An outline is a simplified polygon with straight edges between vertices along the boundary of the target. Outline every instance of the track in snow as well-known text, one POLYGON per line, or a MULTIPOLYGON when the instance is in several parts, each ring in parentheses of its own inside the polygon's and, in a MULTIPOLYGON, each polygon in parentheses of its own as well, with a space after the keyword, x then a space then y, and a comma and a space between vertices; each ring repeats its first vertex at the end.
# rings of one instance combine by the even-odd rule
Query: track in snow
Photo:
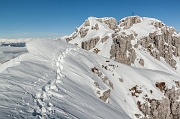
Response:
MULTIPOLYGON (((53 104, 49 103, 46 103, 48 102, 44 100, 50 99, 51 94, 54 95, 49 91, 53 90, 58 91, 58 89, 56 85, 56 83, 62 83, 61 79, 66 76, 61 73, 63 69, 63 65, 65 62, 65 60, 64 59, 69 55, 72 50, 77 50, 80 48, 65 48, 67 49, 63 51, 58 57, 59 58, 55 58, 55 55, 53 55, 53 60, 56 60, 56 68, 57 66, 56 78, 53 79, 48 82, 45 86, 40 89, 42 89, 41 93, 37 93, 35 97, 35 101, 38 107, 35 109, 34 110, 33 115, 39 117, 37 118, 42 118, 42 119, 47 117, 47 116, 55 113, 56 112, 55 108, 51 108, 53 107, 53 104)), ((52 54, 57 54, 58 52, 58 50, 54 50, 56 51, 52 54)), ((59 94, 58 97, 63 98, 63 95, 59 94)), ((48 77, 46 76, 51 74, 49 74, 45 74, 44 78, 45 77, 48 77)))

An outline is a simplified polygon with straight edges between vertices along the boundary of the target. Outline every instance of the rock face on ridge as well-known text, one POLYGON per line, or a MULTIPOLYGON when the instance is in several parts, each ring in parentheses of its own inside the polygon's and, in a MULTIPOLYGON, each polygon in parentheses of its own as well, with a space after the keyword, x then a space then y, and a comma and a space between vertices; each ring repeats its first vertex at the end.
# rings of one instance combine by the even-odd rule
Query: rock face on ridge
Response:
POLYGON ((100 18, 96 20, 102 23, 105 23, 110 29, 115 30, 117 27, 117 20, 114 18, 106 18, 102 19, 100 18))
POLYGON ((175 68, 176 66, 176 62, 173 58, 173 56, 178 57, 180 56, 180 50, 179 52, 180 47, 179 40, 180 42, 180 37, 177 37, 173 35, 173 31, 175 31, 171 28, 164 28, 166 29, 161 29, 161 33, 153 32, 155 33, 149 33, 149 36, 144 37, 142 38, 138 41, 138 45, 141 45, 149 51, 151 55, 152 56, 156 59, 160 60, 160 57, 163 57, 165 59, 166 63, 168 63, 171 67, 175 68))
POLYGON ((98 42, 100 39, 100 37, 94 37, 96 38, 91 38, 90 40, 83 42, 82 41, 82 46, 81 47, 86 50, 89 50, 95 47, 95 46, 98 42), (89 46, 89 44, 90 44, 90 45, 89 46))
POLYGON ((114 60, 124 64, 131 65, 138 61, 140 65, 146 66, 146 61, 141 57, 137 57, 136 49, 140 49, 148 53, 157 60, 160 61, 164 59, 167 64, 173 68, 177 68, 176 63, 177 65, 177 59, 180 55, 180 35, 178 35, 174 28, 166 26, 165 24, 160 21, 156 19, 136 16, 131 16, 121 19, 118 24, 116 19, 111 17, 101 18, 97 18, 91 17, 86 20, 73 34, 66 38, 67 42, 69 42, 78 45, 85 50, 89 50, 94 51, 95 49, 99 51, 97 54, 99 54, 108 58, 114 58, 114 60), (142 64, 142 60, 140 64, 140 58, 144 61, 143 65, 142 64), (106 55, 108 51, 108 55, 106 55))
POLYGON ((123 19, 119 21, 119 25, 122 27, 124 27, 124 29, 128 29, 132 26, 134 25, 132 24, 136 24, 141 22, 141 17, 137 16, 132 16, 134 17, 128 17, 123 19))
POLYGON ((129 35, 125 36, 121 35, 119 35, 113 38, 113 45, 111 47, 111 52, 110 50, 111 56, 111 58, 115 57, 115 61, 117 61, 121 63, 131 65, 132 62, 133 64, 136 58, 135 50, 132 48, 131 39, 133 39, 133 35, 129 35))
POLYGON ((179 119, 180 117, 180 101, 179 103, 180 97, 179 99, 180 93, 180 89, 175 90, 177 89, 174 88, 179 88, 179 84, 180 82, 176 82, 178 85, 174 86, 170 89, 167 88, 165 82, 158 82, 155 84, 157 88, 159 88, 164 94, 165 97, 161 100, 152 99, 146 98, 147 102, 142 104, 141 103, 139 100, 137 103, 140 111, 142 111, 145 116, 145 117, 141 118, 144 119, 175 119, 179 119))
MULTIPOLYGON (((180 54, 180 34, 176 32, 174 28, 166 25, 162 22, 156 19, 136 16, 130 16, 125 18, 124 18, 117 23, 117 20, 114 18, 97 18, 91 17, 86 20, 77 30, 66 39, 70 43, 75 44, 84 49, 92 52, 97 51, 96 53, 105 57, 110 58, 116 61, 124 64, 133 66, 141 68, 145 68, 154 70, 158 70, 179 75, 180 75, 180 60, 179 62, 180 54), (84 32, 82 38, 82 31, 84 32)), ((179 119, 180 115, 179 102, 180 94, 178 84, 173 86, 172 88, 168 88, 165 83, 156 82, 155 86, 163 93, 164 97, 161 99, 152 98, 147 97, 143 97, 144 102, 137 101, 137 105, 142 114, 135 114, 136 118, 149 119, 179 119)), ((136 99, 141 91, 136 91, 131 93, 136 99)), ((101 97, 104 101, 107 99, 101 97)), ((154 91, 149 91, 152 93, 154 91)))

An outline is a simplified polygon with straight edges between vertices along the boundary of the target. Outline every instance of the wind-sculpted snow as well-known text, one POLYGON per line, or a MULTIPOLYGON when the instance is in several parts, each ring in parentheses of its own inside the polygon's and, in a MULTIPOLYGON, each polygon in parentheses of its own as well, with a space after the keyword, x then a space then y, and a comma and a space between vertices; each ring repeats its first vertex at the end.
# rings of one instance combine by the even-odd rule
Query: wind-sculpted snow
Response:
MULTIPOLYGON (((72 50, 76 50, 80 48, 66 48, 64 52, 61 53, 58 57, 56 62, 57 70, 57 77, 48 82, 42 89, 41 93, 38 92, 36 95, 37 96, 36 101, 39 108, 38 109, 38 110, 35 109, 33 114, 35 115, 39 115, 45 118, 46 116, 47 118, 47 111, 49 115, 50 114, 54 114, 55 112, 56 111, 51 108, 53 105, 52 103, 46 103, 42 100, 48 99, 46 98, 49 98, 48 93, 52 90, 58 91, 58 87, 56 85, 57 83, 61 83, 61 79, 64 78, 64 75, 61 73, 63 69, 63 63, 65 63, 64 58, 68 56, 68 55, 71 51, 72 50), (45 107, 48 106, 48 108, 45 107)), ((59 93, 58 97, 64 97, 63 96, 63 95, 61 96, 59 93)))
MULTIPOLYGON (((75 47, 64 42, 55 41, 51 40, 38 40, 27 43, 27 48, 30 53, 22 55, 18 58, 8 62, 8 63, 12 63, 10 67, 7 66, 0 75, 1 88, 0 91, 0 114, 1 118, 66 118, 118 118, 127 119, 129 118, 125 112, 120 108, 116 108, 112 105, 107 104, 103 102, 96 97, 93 91, 91 81, 91 76, 90 69, 82 62, 80 66, 79 63, 75 63, 79 58, 85 55, 90 55, 76 47, 75 47), (82 70, 86 67, 88 72, 82 70), (15 65, 18 61, 19 63, 15 65)), ((84 59, 87 60, 87 57, 84 59)))
MULTIPOLYGON (((127 119, 140 117, 144 117, 144 112, 138 107, 139 101, 143 106, 147 101, 147 99, 158 100, 165 98, 163 92, 156 86, 157 82, 165 82, 167 88, 171 88, 172 86, 176 86, 178 81, 180 81, 180 76, 171 74, 161 71, 140 69, 124 65, 114 61, 89 52, 64 42, 56 40, 34 40, 27 43, 27 47, 28 53, 20 55, 20 56, 5 63, 8 66, 4 66, 1 70, 0 77, 0 114, 1 118, 19 118, 17 119, 26 118, 55 118, 76 119, 80 118, 85 119, 127 119)), ((180 89, 177 86, 176 89, 180 89)))
POLYGON ((0 80, 0 118, 5 119, 17 118, 38 119, 65 119, 131 119, 152 119, 179 119, 180 115, 180 64, 179 60, 180 52, 180 35, 176 32, 174 28, 167 26, 162 22, 156 19, 136 16, 130 16, 121 20, 118 24, 115 18, 100 18, 90 17, 73 33, 69 36, 60 37, 62 41, 53 39, 30 39, 31 41, 25 39, 13 40, 0 39, 0 43, 4 43, 9 45, 9 43, 18 43, 27 42, 25 48, 18 48, 6 47, 0 48, 0 80), (6 52, 10 53, 10 56, 4 54, 6 52), (63 41, 68 41, 71 45, 63 41), (89 50, 89 52, 84 50, 89 50), (6 58, 1 58, 6 56, 6 58))

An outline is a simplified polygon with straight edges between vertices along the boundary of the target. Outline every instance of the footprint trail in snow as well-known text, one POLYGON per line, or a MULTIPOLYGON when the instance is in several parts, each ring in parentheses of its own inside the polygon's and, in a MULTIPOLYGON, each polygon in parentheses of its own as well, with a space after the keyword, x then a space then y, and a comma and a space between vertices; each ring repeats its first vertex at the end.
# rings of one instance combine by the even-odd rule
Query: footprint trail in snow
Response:
MULTIPOLYGON (((50 99, 50 97, 51 95, 49 91, 53 90, 58 91, 58 89, 56 85, 56 83, 62 83, 61 79, 64 77, 66 77, 62 74, 63 66, 64 62, 65 64, 65 58, 69 55, 72 50, 77 50, 80 48, 66 48, 66 50, 61 53, 58 57, 56 61, 56 65, 57 69, 56 74, 56 78, 55 78, 51 80, 43 87, 42 86, 42 91, 41 93, 37 93, 36 95, 35 102, 36 102, 38 107, 36 109, 35 108, 33 113, 35 117, 36 115, 37 117, 42 119, 47 117, 48 115, 55 114, 55 110, 53 108, 53 104, 49 103, 47 103, 48 101, 46 100, 50 99)), ((60 97, 63 98, 63 95, 60 97)), ((54 56, 53 59, 55 59, 54 56)), ((57 53, 59 52, 54 52, 57 53)))

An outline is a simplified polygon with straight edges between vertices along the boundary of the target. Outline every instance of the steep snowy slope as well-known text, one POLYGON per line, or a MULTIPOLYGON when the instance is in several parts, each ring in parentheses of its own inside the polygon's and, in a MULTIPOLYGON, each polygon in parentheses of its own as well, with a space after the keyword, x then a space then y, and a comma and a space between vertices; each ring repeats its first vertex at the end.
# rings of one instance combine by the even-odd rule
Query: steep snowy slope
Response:
MULTIPOLYGON (((27 44, 27 48, 29 53, 22 55, 2 65, 9 65, 10 67, 6 68, 0 75, 0 82, 1 87, 0 92, 0 114, 1 118, 34 118, 38 117, 57 118, 116 118, 129 119, 126 113, 119 107, 117 108, 112 105, 103 102, 96 96, 94 91, 95 89, 93 77, 97 80, 99 79, 91 72, 91 66, 98 65, 97 61, 93 61, 94 55, 86 53, 78 48, 63 42, 48 40, 41 40, 37 41, 34 41, 27 44)), ((110 89, 106 86, 102 85, 103 87, 102 92, 107 89, 110 89)))
POLYGON ((60 118, 103 119, 124 119, 135 118, 133 119, 144 117, 145 115, 151 117, 158 113, 157 117, 162 115, 176 117, 175 112, 169 108, 171 104, 177 106, 177 110, 180 110, 179 106, 178 108, 180 89, 180 76, 161 71, 140 69, 141 68, 134 68, 94 54, 64 42, 56 40, 35 40, 27 43, 27 47, 28 53, 22 55, 3 64, 0 68, 2 68, 0 75, 0 114, 1 118, 60 118), (173 91, 173 95, 169 94, 169 91, 173 91), (159 113, 160 107, 163 111, 159 113), (155 110, 153 105, 157 105, 155 110), (154 109, 149 112, 148 109, 154 109))
MULTIPOLYGON (((100 22, 97 18, 93 17, 89 17, 85 22, 86 23, 82 24, 79 28, 76 28, 76 32, 72 33, 73 34, 69 36, 71 37, 66 39, 71 41, 70 42, 70 43, 75 44, 81 47, 82 43, 83 42, 91 40, 95 40, 96 43, 92 43, 92 45, 96 45, 97 47, 101 49, 101 50, 97 53, 101 55, 109 58, 110 56, 110 52, 111 46, 113 41, 112 40, 111 35, 114 31, 111 29, 105 24, 100 22), (108 38, 110 39, 105 43, 100 42, 101 37, 102 38, 105 38, 105 41, 107 37, 108 38), (72 39, 74 40, 71 40, 72 39)), ((114 20, 114 18, 113 18, 104 18, 104 20, 110 20, 114 22, 117 22, 112 20, 114 20)), ((87 50, 93 49, 90 51, 94 51, 93 46, 86 49, 89 49, 87 50)), ((100 18, 99 20, 101 20, 100 18)))
POLYGON ((105 57, 113 59, 118 62, 136 67, 148 69, 157 70, 168 72, 175 74, 180 75, 180 63, 179 59, 180 55, 180 35, 176 32, 174 28, 166 25, 162 22, 154 18, 141 17, 137 16, 130 16, 120 20, 118 24, 115 18, 101 18, 89 17, 80 27, 76 29, 76 31, 66 38, 67 42, 78 45, 80 47, 105 57))

